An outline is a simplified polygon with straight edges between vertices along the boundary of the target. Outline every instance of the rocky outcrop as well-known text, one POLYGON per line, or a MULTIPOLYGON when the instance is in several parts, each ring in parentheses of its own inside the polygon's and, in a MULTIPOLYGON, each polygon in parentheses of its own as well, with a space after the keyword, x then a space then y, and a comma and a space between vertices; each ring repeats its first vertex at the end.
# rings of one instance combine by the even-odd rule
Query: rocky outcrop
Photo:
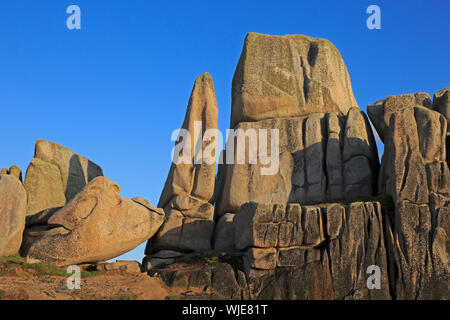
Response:
POLYGON ((387 260, 383 234, 383 224, 380 204, 376 202, 357 202, 344 206, 335 203, 327 207, 302 206, 298 204, 280 205, 273 205, 250 203, 246 204, 239 209, 234 220, 236 248, 244 251, 244 268, 248 281, 251 298, 264 299, 390 299, 387 260), (380 268, 380 289, 370 290, 367 285, 369 276, 367 270, 374 265, 380 268))
MULTIPOLYGON (((221 170, 222 176, 218 178, 222 185, 216 209, 218 216, 228 213, 235 213, 243 203, 251 201, 262 203, 301 203, 306 204, 330 202, 347 199, 355 199, 369 197, 376 193, 379 164, 375 141, 367 119, 363 112, 357 108, 351 108, 345 116, 336 113, 320 114, 313 114, 306 117, 269 119, 256 122, 243 122, 238 124, 236 130, 241 137, 256 131, 256 135, 263 130, 279 129, 279 143, 273 151, 272 136, 267 139, 271 152, 277 152, 273 159, 278 162, 273 174, 266 174, 261 170, 275 164, 254 163, 238 163, 239 135, 233 147, 234 160, 233 164, 224 164, 221 170)), ((245 143, 245 157, 250 158, 250 143, 245 143)), ((264 146, 255 140, 261 153, 264 146)))
POLYGON ((448 236, 450 232, 449 214, 450 203, 449 198, 444 199, 436 199, 429 205, 419 205, 405 201, 397 203, 395 213, 390 215, 386 225, 386 244, 390 261, 391 284, 393 289, 395 299, 401 300, 424 299, 436 299, 449 300, 449 268, 448 264, 449 248, 448 236))
POLYGON ((183 142, 185 147, 181 154, 180 163, 173 162, 158 204, 159 208, 164 208, 167 219, 155 238, 148 244, 146 254, 163 249, 169 249, 185 251, 210 249, 212 234, 214 228, 213 213, 216 162, 215 155, 217 148, 217 139, 213 141, 203 138, 209 129, 217 129, 218 115, 217 104, 212 77, 207 72, 196 79, 191 95, 182 129, 185 133, 189 133, 189 141, 180 133, 176 145, 181 146, 183 142), (213 151, 208 153, 208 149, 213 151))
POLYGON ((449 299, 448 265, 450 222, 450 175, 447 162, 446 147, 447 121, 443 115, 428 108, 406 105, 391 114, 388 129, 385 136, 385 152, 380 180, 386 193, 392 196, 395 202, 395 211, 387 215, 385 229, 390 264, 391 284, 395 299, 449 299))
POLYGON ((148 274, 159 277, 169 286, 183 289, 209 299, 449 299, 450 170, 449 87, 436 92, 432 98, 426 93, 407 94, 385 98, 367 107, 368 113, 385 147, 381 168, 372 129, 365 114, 357 106, 346 67, 338 51, 329 41, 300 35, 272 36, 250 33, 247 37, 233 80, 231 130, 216 176, 216 153, 219 141, 217 104, 211 75, 205 73, 196 79, 190 98, 184 121, 175 144, 173 161, 157 207, 139 196, 130 200, 120 196, 120 187, 102 176, 102 170, 90 161, 55 143, 39 140, 22 187, 20 169, 14 166, 0 171, 0 255, 12 255, 18 251, 31 263, 42 261, 60 266, 74 264, 94 263, 98 270, 148 274), (143 262, 104 262, 134 248, 148 239, 143 262))
POLYGON ((378 101, 373 104, 367 106, 367 112, 379 136, 384 143, 385 141, 384 137, 386 133, 389 126, 389 120, 392 113, 406 107, 422 106, 423 107, 430 108, 432 105, 431 96, 427 93, 420 92, 413 94, 407 94, 392 96, 383 99, 378 101))
POLYGON ((10 175, 16 177, 21 183, 22 181, 22 174, 21 170, 18 166, 14 165, 12 165, 9 169, 5 168, 2 168, 0 172, 0 174, 6 175, 10 175))
POLYGON ((442 115, 427 108, 419 107, 408 107, 391 114, 388 138, 385 143, 384 163, 382 180, 387 193, 393 197, 395 202, 406 200, 416 204, 428 204, 430 195, 437 192, 447 195, 449 191, 448 168, 446 161, 446 142, 447 122, 442 115))
POLYGON ((200 258, 190 257, 179 260, 175 258, 150 270, 149 274, 158 274, 169 287, 182 287, 188 290, 200 290, 210 296, 204 298, 242 299, 391 299, 388 261, 384 241, 382 212, 391 209, 387 207, 382 208, 379 202, 355 202, 347 205, 333 204, 326 206, 303 206, 299 204, 275 205, 252 203, 244 204, 235 215, 232 223, 234 232, 233 245, 237 250, 206 259, 208 263, 200 263, 200 258), (213 283, 218 279, 225 279, 219 287, 213 283), (213 271, 220 267, 220 274, 213 271))
POLYGON ((0 177, 0 256, 8 256, 18 254, 22 240, 22 236, 25 225, 25 218, 27 198, 26 193, 22 185, 17 178, 11 175, 2 175, 0 177))
POLYGON ((37 219, 33 222, 37 225, 25 229, 24 240, 21 249, 21 253, 29 262, 43 261, 57 265, 66 265, 104 261, 118 256, 133 249, 153 236, 163 223, 164 214, 162 209, 152 209, 146 204, 140 204, 141 200, 135 201, 120 196, 120 186, 103 177, 96 177, 81 192, 76 195, 68 205, 50 215, 42 216, 42 220, 37 219))
POLYGON ((338 51, 329 41, 300 35, 274 36, 249 33, 233 78, 231 128, 235 130, 228 138, 227 144, 219 170, 216 212, 218 217, 228 213, 234 213, 245 203, 251 201, 261 203, 294 203, 311 204, 372 197, 377 191, 377 182, 379 163, 374 136, 367 118, 357 106, 346 67, 338 51), (255 148, 259 158, 254 161, 255 148), (245 163, 239 159, 248 159, 245 163))
POLYGON ((93 179, 99 176, 103 176, 102 170, 98 165, 83 157, 56 143, 40 140, 36 141, 35 154, 27 170, 24 184, 28 197, 27 215, 31 215, 46 209, 63 206, 71 200, 93 179))
POLYGON ((256 121, 271 118, 297 117, 315 113, 337 112, 345 115, 351 107, 357 107, 347 69, 339 52, 332 43, 327 40, 299 35, 276 36, 253 33, 249 33, 246 38, 240 59, 233 78, 232 93, 231 129, 241 122, 256 121))

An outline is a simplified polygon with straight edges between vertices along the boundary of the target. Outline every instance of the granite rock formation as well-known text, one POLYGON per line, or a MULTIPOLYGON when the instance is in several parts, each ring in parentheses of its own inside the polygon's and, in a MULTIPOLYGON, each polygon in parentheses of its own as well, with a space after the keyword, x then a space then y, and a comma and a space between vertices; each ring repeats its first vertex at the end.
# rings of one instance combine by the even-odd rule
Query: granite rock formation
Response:
MULTIPOLYGON (((146 255, 158 250, 167 249, 186 251, 210 249, 212 235, 214 227, 213 214, 216 163, 215 154, 217 147, 217 140, 213 141, 202 138, 209 129, 217 129, 218 117, 218 111, 213 82, 210 74, 206 73, 199 76, 196 80, 189 101, 182 129, 189 133, 190 141, 186 141, 185 146, 190 147, 190 151, 183 150, 181 154, 188 161, 172 164, 157 207, 163 208, 167 219, 159 232, 147 246, 146 255), (208 149, 213 151, 208 160, 206 154, 208 149), (200 158, 199 150, 204 157, 200 158)), ((183 142, 181 133, 176 143, 183 142)))
POLYGON ((31 263, 41 261, 62 265, 100 262, 98 269, 158 275, 167 285, 201 293, 202 297, 212 299, 449 299, 450 170, 449 87, 431 95, 422 92, 388 97, 368 106, 368 115, 385 146, 380 168, 375 140, 368 118, 357 106, 346 67, 338 51, 329 41, 300 35, 274 36, 249 33, 233 78, 230 134, 216 174, 216 155, 219 137, 211 133, 218 128, 218 111, 213 82, 208 72, 196 79, 174 150, 174 157, 157 209, 141 197, 127 199, 121 196, 119 186, 102 176, 102 170, 90 161, 57 144, 39 140, 22 187, 19 168, 2 169, 0 177, 0 255, 13 255, 19 250, 31 263), (110 264, 104 262, 130 250, 147 240, 147 245, 142 265, 120 261, 110 264))
POLYGON ((233 79, 231 121, 231 128, 235 127, 239 122, 256 121, 271 118, 279 118, 303 116, 315 113, 337 112, 345 115, 351 107, 358 107, 354 97, 348 72, 340 53, 330 41, 301 35, 274 36, 254 33, 249 33, 246 38, 240 59, 233 79))
MULTIPOLYGON (((216 215, 220 217, 226 213, 235 213, 243 203, 251 201, 262 203, 297 203, 310 204, 371 197, 377 193, 379 162, 374 136, 367 117, 357 106, 346 67, 338 51, 329 41, 300 35, 273 36, 250 33, 246 38, 243 50, 233 78, 231 126, 236 135, 229 137, 218 177, 216 215), (239 141, 252 140, 252 132, 256 132, 254 140, 260 154, 264 151, 279 162, 274 174, 264 172, 273 166, 262 161, 239 163, 239 141), (263 143, 260 134, 267 130, 267 146, 263 143), (275 139, 278 131, 278 144, 275 139)), ((252 150, 248 142, 245 146, 245 158, 250 159, 252 150)))
MULTIPOLYGON (((264 175, 260 169, 270 166, 261 163, 251 164, 239 164, 236 159, 234 164, 224 164, 219 178, 221 189, 217 204, 216 212, 218 216, 228 213, 235 213, 241 205, 249 201, 264 203, 320 203, 369 197, 376 194, 379 167, 378 156, 374 137, 367 119, 363 112, 357 108, 351 108, 345 116, 333 112, 325 114, 314 114, 304 117, 269 119, 256 122, 242 122, 236 128, 249 133, 249 129, 262 130, 279 129, 279 142, 278 147, 279 171, 272 175, 264 175)), ((249 153, 249 144, 246 144, 246 158, 249 153)), ((236 158, 238 145, 236 142, 234 149, 236 158)))
MULTIPOLYGON (((385 231, 390 262, 391 284, 395 299, 449 299, 449 268, 448 264, 450 223, 450 175, 447 160, 448 156, 446 151, 447 121, 444 115, 429 108, 405 104, 390 114, 387 130, 385 134, 385 151, 380 179, 384 192, 392 196, 395 203, 395 212, 387 213, 385 231)), ((441 92, 434 96, 441 96, 441 92)))
POLYGON ((377 131, 380 138, 384 143, 384 137, 388 127, 389 127, 389 120, 392 113, 407 106, 409 107, 420 106, 431 108, 432 102, 429 94, 421 92, 413 94, 406 94, 388 97, 367 106, 367 112, 374 126, 377 131))
POLYGON ((276 205, 249 203, 241 207, 235 216, 235 243, 236 249, 244 251, 244 268, 249 284, 251 298, 266 299, 390 299, 386 250, 384 243, 381 205, 376 202, 356 202, 348 205, 333 204, 328 207, 302 206, 298 204, 276 205), (381 287, 377 290, 369 290, 366 285, 368 268, 373 265, 378 266, 381 270, 381 287))
POLYGON ((34 221, 25 231, 21 250, 21 254, 31 262, 43 261, 57 265, 66 265, 97 262, 105 261, 118 256, 133 249, 150 238, 158 231, 164 220, 163 210, 154 208, 148 203, 139 198, 130 200, 120 196, 120 186, 103 177, 96 177, 64 207, 49 215, 42 216, 34 221))

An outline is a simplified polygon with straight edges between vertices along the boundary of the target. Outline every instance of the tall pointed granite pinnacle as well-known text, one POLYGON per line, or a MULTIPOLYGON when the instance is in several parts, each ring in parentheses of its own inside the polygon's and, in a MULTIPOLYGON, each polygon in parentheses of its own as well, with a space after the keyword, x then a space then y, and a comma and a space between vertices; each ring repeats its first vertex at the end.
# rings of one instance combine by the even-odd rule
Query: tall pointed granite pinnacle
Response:
POLYGON ((164 208, 167 218, 166 222, 150 246, 152 251, 159 249, 196 250, 206 249, 210 247, 211 234, 213 230, 213 202, 215 182, 217 139, 206 139, 205 134, 207 130, 218 128, 218 110, 213 81, 209 73, 204 73, 196 79, 189 101, 184 121, 176 145, 180 146, 184 144, 184 149, 180 152, 175 147, 174 154, 179 153, 181 160, 177 164, 174 158, 163 190, 159 202, 158 207, 164 208), (207 155, 211 155, 207 162, 207 155))
MULTIPOLYGON (((190 98, 182 128, 188 131, 190 135, 191 154, 188 163, 172 164, 168 177, 159 201, 158 207, 165 207, 171 200, 182 206, 177 209, 186 210, 187 201, 191 202, 195 199, 207 202, 211 201, 214 192, 215 170, 215 160, 213 164, 200 164, 194 165, 195 149, 195 144, 199 142, 199 132, 196 132, 195 123, 197 121, 197 127, 201 129, 202 137, 207 129, 217 129, 218 121, 218 111, 217 104, 213 82, 209 73, 204 73, 196 79, 190 98), (201 127, 199 125, 200 121, 201 127)), ((206 145, 202 145, 202 151, 205 149, 206 145)))

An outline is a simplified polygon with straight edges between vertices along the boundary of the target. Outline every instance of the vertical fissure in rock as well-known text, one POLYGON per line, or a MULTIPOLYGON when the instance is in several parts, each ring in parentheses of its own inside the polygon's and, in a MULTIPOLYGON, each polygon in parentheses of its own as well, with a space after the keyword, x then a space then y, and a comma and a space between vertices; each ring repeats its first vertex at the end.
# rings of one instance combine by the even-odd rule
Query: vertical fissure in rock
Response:
POLYGON ((305 105, 308 101, 309 97, 309 84, 310 80, 307 73, 307 67, 304 62, 303 57, 300 57, 301 65, 303 73, 303 91, 304 93, 305 105))
MULTIPOLYGON (((328 227, 329 220, 328 222, 328 208, 324 208, 323 212, 322 210, 321 210, 324 232, 325 239, 324 242, 321 252, 322 253, 327 255, 328 259, 328 267, 332 283, 334 284, 333 272, 331 255, 330 250, 331 241, 336 241, 330 239, 330 235, 326 232, 329 228, 328 227)), ((323 257, 321 253, 321 257, 322 263, 323 261, 323 257)), ((333 288, 334 290, 334 286, 333 284, 333 288)))
POLYGON ((315 65, 318 54, 319 49, 318 48, 318 44, 314 42, 313 41, 310 45, 308 52, 308 62, 311 67, 314 67, 315 65))
POLYGON ((322 162, 322 166, 325 178, 325 187, 326 197, 328 201, 331 201, 330 191, 329 184, 329 178, 327 162, 326 163, 327 155, 327 147, 329 139, 330 129, 329 131, 328 120, 329 114, 326 116, 322 117, 320 121, 322 134, 322 151, 323 157, 322 162))
POLYGON ((387 268, 388 266, 387 274, 389 293, 393 300, 396 300, 396 295, 395 284, 399 274, 395 272, 396 268, 393 261, 391 256, 394 254, 391 250, 395 250, 393 247, 394 244, 389 241, 387 233, 393 230, 393 226, 390 220, 389 209, 383 209, 381 206, 381 211, 382 229, 380 230, 385 244, 385 249, 387 268))

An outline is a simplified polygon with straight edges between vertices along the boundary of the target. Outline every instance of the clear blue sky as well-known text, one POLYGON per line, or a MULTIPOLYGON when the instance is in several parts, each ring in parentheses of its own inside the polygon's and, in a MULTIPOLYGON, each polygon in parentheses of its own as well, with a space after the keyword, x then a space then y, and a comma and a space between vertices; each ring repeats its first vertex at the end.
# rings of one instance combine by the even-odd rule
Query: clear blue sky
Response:
MULTIPOLYGON (((207 70, 213 76, 218 100, 220 129, 225 131, 229 123, 231 98, 231 81, 246 34, 251 31, 272 34, 301 34, 330 39, 340 51, 349 70, 355 95, 360 107, 365 110, 366 105, 390 95, 423 91, 431 94, 450 85, 450 2, 445 0, 372 1, 313 1, 309 0, 281 1, 172 1, 130 0, 124 1, 76 0, 28 1, 2 1, 0 7, 0 100, 1 136, 0 167, 18 164, 24 172, 33 156, 35 140, 44 139, 60 143, 101 165, 106 176, 122 187, 122 196, 131 197, 139 195, 156 204, 168 172, 173 144, 170 140, 172 131, 181 126, 194 78, 207 70), (82 30, 67 30, 66 25, 66 8, 73 3, 81 7, 82 30), (371 3, 381 7, 381 30, 366 29, 366 9, 371 3)), ((142 260, 143 245, 124 256, 128 259, 142 260)))

